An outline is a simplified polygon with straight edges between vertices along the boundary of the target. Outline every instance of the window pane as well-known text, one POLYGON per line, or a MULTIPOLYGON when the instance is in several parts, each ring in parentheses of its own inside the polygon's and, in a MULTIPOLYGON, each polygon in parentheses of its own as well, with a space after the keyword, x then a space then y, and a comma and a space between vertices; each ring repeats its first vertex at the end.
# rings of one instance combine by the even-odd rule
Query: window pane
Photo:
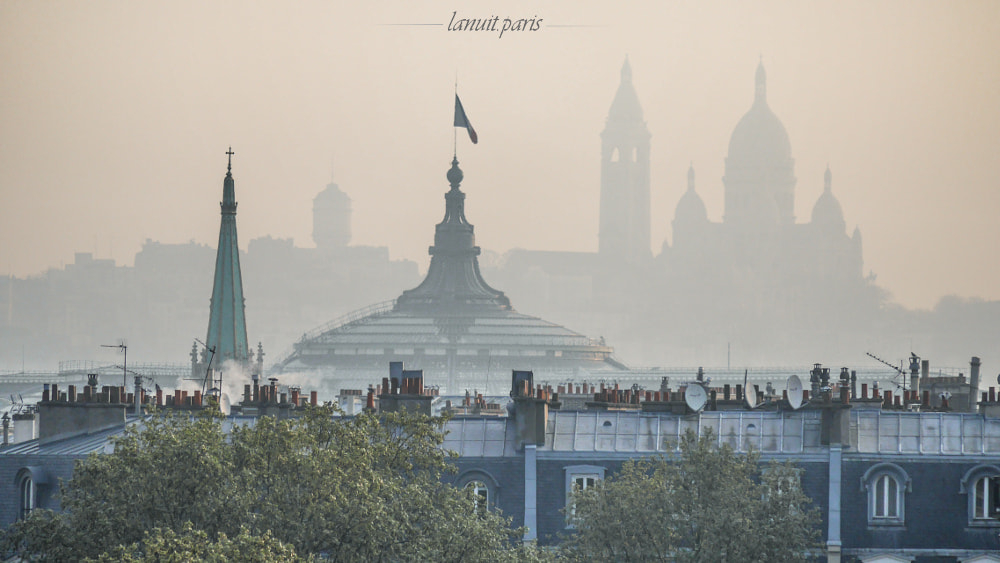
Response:
POLYGON ((888 509, 886 513, 886 517, 898 517, 899 515, 897 502, 898 500, 898 493, 896 480, 888 476, 884 476, 887 481, 887 505, 888 509))
POLYGON ((989 506, 988 489, 989 479, 984 477, 978 480, 975 485, 973 502, 974 508, 974 518, 983 519, 989 516, 988 510, 989 506))
POLYGON ((880 476, 876 482, 874 517, 884 517, 886 513, 886 505, 885 501, 886 493, 886 476, 880 476))
POLYGON ((32 480, 29 476, 21 480, 20 495, 20 501, 21 517, 23 518, 27 516, 30 511, 34 509, 34 489, 32 480))
POLYGON ((986 502, 984 503, 987 509, 986 517, 993 518, 997 516, 998 509, 997 504, 1000 493, 1000 480, 996 476, 984 478, 985 484, 986 494, 984 494, 986 502))

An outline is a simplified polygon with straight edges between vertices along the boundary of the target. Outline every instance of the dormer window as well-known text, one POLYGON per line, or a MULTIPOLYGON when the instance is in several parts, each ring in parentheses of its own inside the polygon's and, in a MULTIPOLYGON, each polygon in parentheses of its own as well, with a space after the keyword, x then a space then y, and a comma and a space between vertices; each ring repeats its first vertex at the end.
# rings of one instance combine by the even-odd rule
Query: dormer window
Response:
POLYGON ((969 526, 980 527, 1000 527, 1000 466, 983 464, 973 467, 965 473, 960 484, 960 494, 966 494, 968 498, 968 518, 969 526))
POLYGON ((870 526, 905 526, 905 496, 912 488, 911 480, 906 472, 896 464, 890 463, 880 463, 869 468, 861 479, 862 491, 868 491, 868 521, 870 526))

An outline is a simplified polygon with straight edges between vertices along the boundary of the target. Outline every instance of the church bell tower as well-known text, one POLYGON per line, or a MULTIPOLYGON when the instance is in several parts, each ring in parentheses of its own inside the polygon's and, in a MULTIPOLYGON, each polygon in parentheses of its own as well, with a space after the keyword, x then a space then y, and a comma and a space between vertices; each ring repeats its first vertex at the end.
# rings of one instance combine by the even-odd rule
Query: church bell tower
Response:
POLYGON ((621 69, 621 81, 608 115, 605 128, 601 135, 601 184, 599 242, 599 253, 602 258, 626 265, 640 264, 651 260, 650 215, 650 176, 649 172, 650 136, 637 95, 632 83, 632 71, 627 57, 621 69))

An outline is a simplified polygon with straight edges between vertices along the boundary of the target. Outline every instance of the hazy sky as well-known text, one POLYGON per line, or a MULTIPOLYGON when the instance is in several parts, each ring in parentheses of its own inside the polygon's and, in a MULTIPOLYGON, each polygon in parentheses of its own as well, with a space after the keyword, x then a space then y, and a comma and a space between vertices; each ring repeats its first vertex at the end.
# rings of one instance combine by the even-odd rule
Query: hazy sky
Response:
POLYGON ((789 132, 795 162, 797 219, 808 222, 828 162, 849 229, 861 226, 865 265, 901 304, 929 308, 945 293, 1000 299, 1000 156, 1000 6, 999 2, 714 2, 561 0, 484 2, 326 0, 314 2, 183 1, 49 2, 0 1, 0 272, 27 276, 71 261, 76 250, 129 264, 145 239, 216 244, 226 147, 233 146, 241 245, 265 233, 311 247, 311 200, 333 178, 354 200, 354 244, 389 246, 392 257, 415 259, 425 268, 434 225, 440 219, 453 140, 452 115, 456 72, 463 104, 481 139, 476 147, 460 134, 458 144, 469 216, 485 249, 597 250, 600 134, 627 54, 652 138, 652 226, 654 252, 660 252, 692 161, 711 220, 719 220, 723 209, 721 180, 730 133, 752 102, 754 70, 761 54, 768 74, 768 101, 789 132), (449 32, 446 27, 457 9, 457 18, 542 18, 538 32, 449 32))

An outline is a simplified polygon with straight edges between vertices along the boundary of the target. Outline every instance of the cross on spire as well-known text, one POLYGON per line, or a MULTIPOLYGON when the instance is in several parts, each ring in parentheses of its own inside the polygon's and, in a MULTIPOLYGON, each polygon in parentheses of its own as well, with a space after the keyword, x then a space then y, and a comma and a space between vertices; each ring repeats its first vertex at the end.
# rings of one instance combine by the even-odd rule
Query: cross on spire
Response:
POLYGON ((231 171, 231 157, 235 154, 232 150, 230 145, 228 152, 227 150, 226 154, 229 156, 229 159, 227 167, 227 171, 231 171))

